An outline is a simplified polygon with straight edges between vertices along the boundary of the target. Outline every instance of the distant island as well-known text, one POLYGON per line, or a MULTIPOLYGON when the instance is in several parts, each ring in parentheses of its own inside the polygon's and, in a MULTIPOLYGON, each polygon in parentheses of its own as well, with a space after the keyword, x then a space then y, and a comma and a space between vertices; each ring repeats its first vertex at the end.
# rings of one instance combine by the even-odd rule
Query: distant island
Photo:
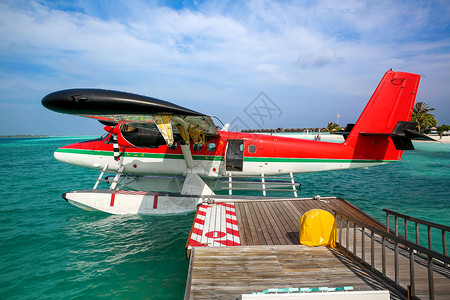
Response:
POLYGON ((246 129, 242 130, 242 132, 253 133, 270 133, 291 132, 323 132, 325 128, 278 128, 276 129, 246 129))
POLYGON ((49 137, 49 135, 0 135, 0 138, 36 138, 45 137, 49 137))

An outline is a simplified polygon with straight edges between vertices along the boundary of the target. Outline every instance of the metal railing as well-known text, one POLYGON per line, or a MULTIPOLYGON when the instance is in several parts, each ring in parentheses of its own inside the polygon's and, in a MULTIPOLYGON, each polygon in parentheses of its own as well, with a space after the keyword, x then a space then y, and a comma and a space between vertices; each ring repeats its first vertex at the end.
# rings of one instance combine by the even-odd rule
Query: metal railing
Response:
POLYGON ((423 253, 426 257, 428 273, 428 289, 429 299, 434 299, 433 260, 436 259, 446 264, 450 263, 450 257, 426 248, 404 238, 379 228, 372 226, 340 212, 334 211, 336 218, 340 218, 340 223, 336 222, 339 226, 339 231, 338 244, 342 247, 352 256, 374 272, 395 286, 398 290, 402 291, 410 298, 416 298, 415 268, 417 252, 423 253), (409 285, 405 286, 400 285, 399 278, 399 251, 400 245, 407 251, 409 262, 409 285), (387 243, 393 243, 394 259, 394 278, 393 280, 387 276, 386 253, 387 243), (382 266, 381 271, 376 268, 375 261, 375 234, 381 238, 381 252, 382 266), (361 257, 357 257, 357 229, 361 228, 361 257), (365 244, 366 237, 370 238, 370 263, 366 261, 365 244), (352 223, 353 231, 353 250, 350 249, 349 241, 350 239, 350 223, 352 223), (343 238, 342 231, 344 227, 346 231, 346 240, 344 245, 342 239, 343 238))
POLYGON ((248 179, 248 176, 233 175, 230 171, 228 174, 228 188, 223 188, 228 190, 231 196, 233 190, 241 190, 262 191, 264 197, 267 195, 267 191, 272 191, 293 192, 294 197, 298 197, 298 190, 296 186, 297 184, 294 179, 293 173, 290 171, 290 177, 284 177, 266 176, 263 172, 257 180, 261 180, 260 182, 239 180, 232 180, 235 179, 240 179, 238 178, 248 179), (239 184, 258 186, 256 187, 236 187, 232 185, 239 184), (266 186, 277 186, 277 188, 271 188, 266 186))
MULTIPOLYGON (((419 224, 427 226, 428 245, 428 249, 432 250, 432 243, 431 230, 432 228, 436 229, 441 230, 442 244, 442 254, 447 256, 447 249, 446 232, 450 232, 450 227, 436 223, 416 218, 386 209, 382 209, 386 214, 386 226, 387 230, 390 230, 389 216, 392 215, 394 216, 394 221, 395 225, 394 229, 394 233, 397 237, 399 234, 398 218, 404 219, 404 238, 409 240, 408 235, 408 220, 414 223, 416 241, 415 243, 420 246, 419 229, 419 224)), ((443 265, 446 267, 449 267, 448 263, 443 265)))

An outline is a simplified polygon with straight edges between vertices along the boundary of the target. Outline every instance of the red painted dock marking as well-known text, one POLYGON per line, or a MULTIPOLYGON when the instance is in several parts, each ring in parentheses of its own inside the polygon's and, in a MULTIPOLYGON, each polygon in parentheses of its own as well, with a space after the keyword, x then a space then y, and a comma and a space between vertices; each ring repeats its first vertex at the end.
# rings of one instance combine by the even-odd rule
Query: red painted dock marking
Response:
POLYGON ((231 215, 236 216, 236 212, 234 211, 226 210, 226 214, 227 214, 231 215))
POLYGON ((196 219, 195 222, 200 224, 203 225, 204 225, 205 221, 200 219, 196 219))
POLYGON ((229 223, 233 224, 234 225, 238 225, 237 220, 229 219, 231 218, 226 218, 226 222, 229 223))
POLYGON ((220 207, 225 211, 221 218, 226 217, 219 222, 226 226, 225 228, 217 227, 212 224, 210 218, 217 221, 218 215, 213 216, 209 214, 215 214, 217 213, 216 209, 209 211, 214 206, 202 204, 198 209, 189 243, 189 247, 202 246, 218 246, 222 245, 227 246, 240 246, 240 239, 237 219, 234 204, 222 203, 216 203, 215 206, 220 207), (210 240, 206 243, 205 238, 210 240), (209 228, 203 228, 208 225, 209 228))
POLYGON ((209 238, 213 238, 216 239, 221 238, 227 235, 225 234, 227 233, 220 231, 211 231, 206 233, 205 232, 205 236, 209 238))

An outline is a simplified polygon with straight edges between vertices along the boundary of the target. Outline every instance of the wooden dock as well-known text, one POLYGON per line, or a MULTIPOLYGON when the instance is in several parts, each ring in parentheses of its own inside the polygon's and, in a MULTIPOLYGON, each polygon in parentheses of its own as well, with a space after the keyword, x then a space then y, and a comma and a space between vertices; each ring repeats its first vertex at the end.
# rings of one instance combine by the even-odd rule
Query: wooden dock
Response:
MULTIPOLYGON (((353 286, 354 291, 381 290, 390 290, 391 299, 402 299, 402 293, 389 280, 385 280, 372 270, 353 257, 341 245, 334 249, 326 247, 309 247, 300 245, 298 231, 301 216, 310 209, 320 209, 344 213, 375 228, 385 230, 385 226, 347 201, 335 197, 316 199, 307 198, 265 199, 251 197, 235 199, 229 196, 214 196, 214 201, 201 206, 198 211, 186 246, 187 254, 190 258, 190 266, 186 289, 185 299, 236 299, 241 295, 273 288, 307 287, 311 288, 353 286)), ((441 271, 435 274, 435 299, 446 299, 450 293, 450 278, 448 270, 441 271)), ((416 268, 417 281, 422 281, 416 287, 416 295, 427 300, 428 291, 422 280, 427 271, 416 268)), ((338 230, 344 239, 348 233, 350 246, 355 236, 353 228, 348 231, 338 230)), ((407 259, 402 259, 400 271, 404 273, 409 264, 407 259)), ((387 256, 390 260, 393 255, 392 247, 386 246, 387 256)), ((373 259, 377 265, 381 265, 380 256, 376 254, 373 259)), ((365 244, 365 248, 370 247, 370 236, 365 244)), ((354 253, 361 258, 361 248, 354 253)), ((392 271, 388 270, 388 275, 392 275, 392 271)), ((377 245, 382 243, 377 239, 377 245)), ((365 259, 371 259, 369 254, 365 259)))

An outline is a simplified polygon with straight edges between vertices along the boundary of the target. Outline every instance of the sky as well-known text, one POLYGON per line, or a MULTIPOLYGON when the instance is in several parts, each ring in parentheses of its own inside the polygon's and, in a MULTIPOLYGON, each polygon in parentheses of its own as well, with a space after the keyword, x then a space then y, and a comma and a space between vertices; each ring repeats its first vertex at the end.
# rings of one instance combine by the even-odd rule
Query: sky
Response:
POLYGON ((0 0, 0 134, 95 135, 103 133, 102 125, 94 120, 51 112, 42 107, 41 100, 48 93, 69 88, 100 88, 124 91, 159 98, 218 118, 221 122, 234 124, 236 128, 270 128, 325 127, 328 122, 339 122, 342 126, 356 121, 385 72, 390 69, 423 75, 416 101, 427 102, 434 110, 438 124, 450 124, 450 5, 448 1, 287 1, 211 1, 77 0, 73 1, 19 0, 0 0))

